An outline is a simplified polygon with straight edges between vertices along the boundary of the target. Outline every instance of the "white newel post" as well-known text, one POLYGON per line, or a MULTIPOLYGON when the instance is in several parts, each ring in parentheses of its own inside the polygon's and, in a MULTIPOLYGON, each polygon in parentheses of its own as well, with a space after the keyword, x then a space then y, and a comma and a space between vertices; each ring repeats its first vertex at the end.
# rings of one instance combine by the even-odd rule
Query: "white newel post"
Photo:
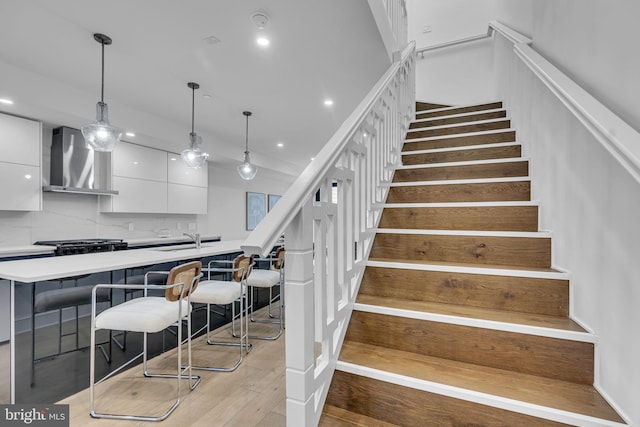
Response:
POLYGON ((286 396, 287 426, 313 425, 315 413, 314 396, 315 389, 314 374, 314 280, 313 269, 312 202, 310 197, 286 229, 285 287, 285 301, 289 301, 285 308, 285 319, 296 319, 287 323, 286 342, 286 396))

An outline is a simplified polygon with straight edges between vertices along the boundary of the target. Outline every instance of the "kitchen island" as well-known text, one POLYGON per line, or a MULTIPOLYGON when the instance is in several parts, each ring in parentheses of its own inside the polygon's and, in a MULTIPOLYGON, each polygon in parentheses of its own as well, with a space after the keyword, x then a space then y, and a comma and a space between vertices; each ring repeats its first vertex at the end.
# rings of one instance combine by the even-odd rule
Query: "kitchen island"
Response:
POLYGON ((73 276, 113 271, 177 261, 199 259, 213 256, 239 252, 243 240, 231 240, 225 241, 205 243, 198 250, 193 244, 142 249, 53 257, 26 259, 0 262, 0 284, 4 292, 8 286, 10 303, 9 318, 4 318, 1 322, 9 322, 9 342, 10 348, 9 389, 10 403, 15 403, 15 287, 17 282, 30 283, 50 280, 73 276))

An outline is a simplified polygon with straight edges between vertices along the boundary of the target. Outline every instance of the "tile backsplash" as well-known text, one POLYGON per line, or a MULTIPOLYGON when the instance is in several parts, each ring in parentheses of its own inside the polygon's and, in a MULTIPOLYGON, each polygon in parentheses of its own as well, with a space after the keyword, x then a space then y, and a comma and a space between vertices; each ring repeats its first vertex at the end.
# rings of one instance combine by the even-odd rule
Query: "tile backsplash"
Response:
MULTIPOLYGON (((38 240, 48 240, 90 238, 116 238, 129 239, 151 237, 169 234, 173 236, 181 235, 193 223, 200 225, 197 215, 135 214, 122 214, 100 213, 98 197, 93 195, 54 193, 43 193, 43 210, 38 212, 20 212, 0 211, 0 246, 14 246, 29 245, 38 240)), ((203 233, 207 230, 198 229, 203 233)))

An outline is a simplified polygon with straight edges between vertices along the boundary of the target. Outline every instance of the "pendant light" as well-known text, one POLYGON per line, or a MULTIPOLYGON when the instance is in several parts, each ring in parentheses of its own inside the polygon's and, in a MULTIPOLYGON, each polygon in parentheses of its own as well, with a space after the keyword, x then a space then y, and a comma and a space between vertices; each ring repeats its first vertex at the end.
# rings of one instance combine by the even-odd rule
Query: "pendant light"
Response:
POLYGON ((253 114, 248 111, 244 111, 243 114, 246 118, 246 142, 245 151, 244 162, 238 166, 237 170, 241 178, 245 180, 250 180, 254 178, 257 172, 257 168, 250 162, 250 156, 248 148, 248 125, 249 117, 253 114))
POLYGON ((190 82, 186 85, 192 89, 192 112, 191 131, 189 135, 189 148, 182 151, 181 157, 188 166, 192 168, 197 169, 204 165, 208 158, 209 154, 201 150, 200 145, 202 144, 201 137, 196 134, 194 130, 194 121, 195 99, 195 90, 199 88, 199 84, 190 82))
POLYGON ((102 60, 101 99, 96 105, 96 121, 82 126, 81 130, 85 140, 92 149, 98 151, 112 151, 115 145, 120 139, 122 135, 122 131, 114 127, 109 123, 108 114, 108 107, 104 100, 104 46, 112 44, 112 39, 104 34, 96 33, 93 36, 95 40, 101 44, 102 48, 102 60))

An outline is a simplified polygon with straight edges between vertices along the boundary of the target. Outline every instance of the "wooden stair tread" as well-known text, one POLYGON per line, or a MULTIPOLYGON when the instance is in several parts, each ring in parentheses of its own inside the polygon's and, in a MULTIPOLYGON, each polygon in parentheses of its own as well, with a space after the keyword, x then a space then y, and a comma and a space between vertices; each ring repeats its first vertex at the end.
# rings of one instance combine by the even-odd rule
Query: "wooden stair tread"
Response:
POLYGON ((470 146, 486 144, 516 142, 516 136, 515 131, 507 129, 501 130, 495 130, 483 133, 468 135, 452 135, 437 137, 429 137, 428 139, 406 140, 402 148, 402 152, 411 151, 470 146))
POLYGON ((566 317, 554 316, 484 308, 453 304, 424 301, 409 300, 371 295, 359 294, 357 298, 356 303, 394 308, 398 309, 470 318, 548 328, 579 332, 587 332, 582 327, 572 320, 566 317))
POLYGON ((428 102, 416 101, 416 111, 425 111, 441 109, 445 108, 449 108, 452 106, 448 105, 435 103, 428 102))
POLYGON ((488 131, 492 130, 509 129, 511 125, 510 119, 496 119, 498 120, 486 122, 474 122, 462 124, 457 124, 441 127, 414 129, 408 131, 405 137, 406 141, 423 138, 461 134, 488 131))
POLYGON ((616 422, 625 423, 592 386, 557 380, 445 359, 438 358, 351 341, 344 341, 339 360, 345 362, 423 380, 530 403, 616 422))
POLYGON ((520 158, 522 153, 521 149, 521 145, 512 145, 496 146, 485 148, 476 148, 461 150, 420 153, 404 152, 402 159, 403 165, 420 165, 444 163, 451 163, 468 161, 491 160, 509 158, 520 158))
POLYGON ((481 230, 504 231, 516 231, 533 232, 538 231, 538 206, 462 206, 460 207, 403 207, 385 208, 379 224, 379 228, 391 228, 445 230, 465 230, 474 231, 481 230))
POLYGON ((434 117, 423 119, 418 119, 410 123, 410 129, 413 129, 425 127, 436 126, 459 123, 467 123, 475 121, 487 120, 491 119, 504 118, 506 117, 506 110, 486 110, 466 114, 462 116, 457 115, 434 117))
POLYGON ((323 410, 321 418, 318 425, 321 427, 334 427, 349 426, 372 427, 395 427, 399 425, 393 424, 344 409, 331 405, 325 404, 323 410))
POLYGON ((396 169, 393 180, 394 183, 401 182, 432 181, 483 178, 518 177, 524 177, 528 176, 528 160, 496 163, 489 163, 470 165, 456 165, 406 169, 396 169))
POLYGON ((417 119, 433 117, 449 115, 466 113, 470 112, 487 110, 492 109, 502 108, 502 102, 498 101, 499 102, 494 102, 481 104, 470 106, 466 106, 454 108, 449 108, 443 111, 432 111, 424 110, 421 114, 421 110, 417 109, 416 114, 417 119))
POLYGON ((421 265, 419 264, 429 265, 472 268, 487 269, 512 270, 558 273, 563 273, 550 267, 530 267, 509 265, 483 264, 466 263, 446 262, 442 261, 436 262, 429 262, 409 259, 395 258, 391 261, 389 258, 369 257, 367 260, 387 263, 392 262, 421 265))

